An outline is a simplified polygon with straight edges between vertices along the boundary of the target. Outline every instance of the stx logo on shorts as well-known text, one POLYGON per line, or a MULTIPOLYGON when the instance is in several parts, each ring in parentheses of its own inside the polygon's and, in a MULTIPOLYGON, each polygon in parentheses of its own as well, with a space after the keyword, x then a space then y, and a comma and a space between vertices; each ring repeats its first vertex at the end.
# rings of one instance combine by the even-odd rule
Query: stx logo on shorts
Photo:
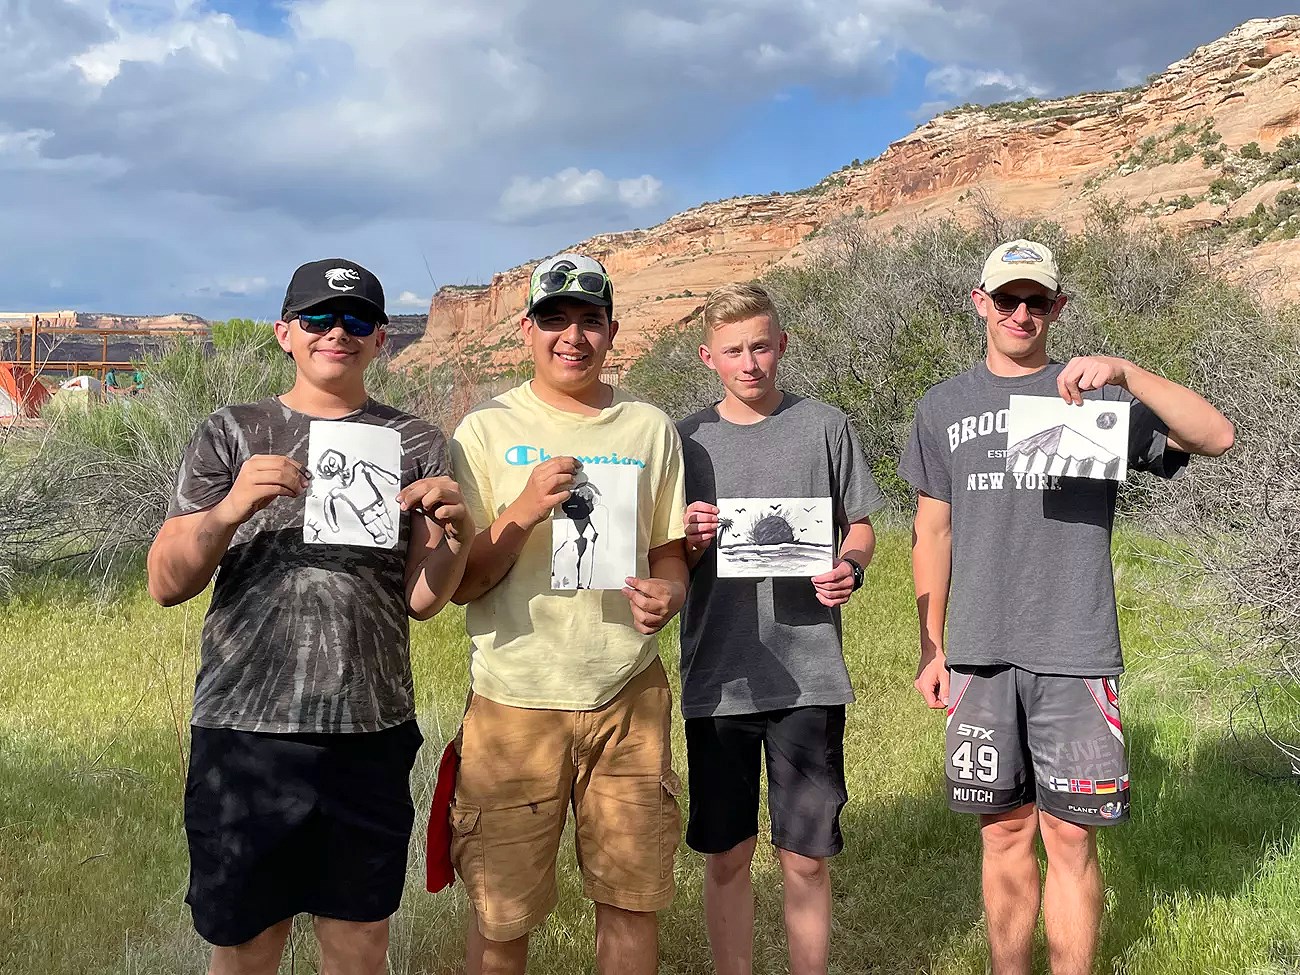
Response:
POLYGON ((957 734, 963 737, 972 738, 976 740, 993 740, 994 734, 994 730, 968 724, 960 723, 957 730, 957 734))

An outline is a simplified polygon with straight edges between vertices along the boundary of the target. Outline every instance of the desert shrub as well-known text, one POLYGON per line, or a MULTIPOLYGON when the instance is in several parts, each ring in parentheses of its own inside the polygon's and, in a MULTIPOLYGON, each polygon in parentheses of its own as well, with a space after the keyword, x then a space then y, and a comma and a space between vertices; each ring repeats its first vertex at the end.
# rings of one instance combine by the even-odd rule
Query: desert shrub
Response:
POLYGON ((1259 160, 1263 158, 1263 153, 1261 148, 1257 142, 1252 141, 1244 145, 1240 148, 1239 153, 1243 159, 1252 160, 1259 160))
POLYGON ((1230 176, 1219 176, 1209 184, 1209 192, 1211 196, 1229 199, 1236 199, 1246 192, 1246 187, 1238 180, 1230 176))
POLYGON ((214 348, 225 351, 239 348, 247 350, 264 348, 268 351, 278 350, 272 322, 240 318, 235 318, 224 321, 211 322, 211 340, 214 348))
MULTIPOLYGON (((268 347, 261 335, 235 333, 209 353, 196 343, 177 340, 142 365, 149 378, 147 390, 134 397, 116 397, 90 408, 50 411, 41 427, 11 430, 0 452, 0 576, 54 560, 68 560, 88 570, 109 572, 119 562, 137 556, 152 538, 164 518, 183 450, 204 417, 223 405, 251 401, 285 391, 293 385, 294 365, 277 346, 268 347)), ((400 373, 378 358, 367 375, 368 388, 374 398, 415 412, 446 428, 450 425, 449 408, 459 400, 450 370, 400 373)))

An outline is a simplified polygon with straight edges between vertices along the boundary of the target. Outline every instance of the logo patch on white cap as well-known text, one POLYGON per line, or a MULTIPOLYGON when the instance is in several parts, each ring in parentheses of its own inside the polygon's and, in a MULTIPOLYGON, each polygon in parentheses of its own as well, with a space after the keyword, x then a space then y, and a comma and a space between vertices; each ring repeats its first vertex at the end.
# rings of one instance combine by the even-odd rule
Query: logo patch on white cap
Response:
POLYGON ((358 282, 360 278, 359 274, 355 269, 347 268, 334 268, 326 271, 325 276, 328 285, 331 289, 342 292, 354 291, 354 285, 345 282, 358 282))
POLYGON ((1044 259, 1042 255, 1032 248, 1023 246, 1017 246, 1009 249, 1001 258, 1002 262, 1007 263, 1041 263, 1044 259))

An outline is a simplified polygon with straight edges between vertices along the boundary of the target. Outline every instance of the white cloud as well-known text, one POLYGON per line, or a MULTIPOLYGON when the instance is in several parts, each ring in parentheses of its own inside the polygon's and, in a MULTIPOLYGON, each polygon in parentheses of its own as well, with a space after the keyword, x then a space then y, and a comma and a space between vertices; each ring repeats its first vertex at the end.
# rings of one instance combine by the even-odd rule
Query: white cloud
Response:
POLYGON ((422 308, 427 307, 430 303, 430 299, 419 295, 412 291, 408 290, 404 290, 399 295, 393 304, 400 307, 417 307, 422 308))
MULTIPOLYGON (((58 299, 101 307, 181 306, 202 290, 214 315, 275 313, 276 293, 300 260, 342 252, 378 268, 394 293, 427 288, 430 270, 438 279, 484 280, 494 270, 597 231, 622 229, 633 212, 643 223, 697 201, 676 196, 700 155, 799 153, 780 130, 741 148, 728 141, 776 100, 792 94, 843 104, 846 118, 873 108, 859 100, 888 90, 897 64, 919 60, 932 67, 926 101, 995 100, 1131 83, 1235 25, 1232 5, 1160 0, 1096 0, 1085 6, 988 0, 574 0, 560 15, 540 0, 257 0, 256 16, 217 12, 211 0, 1 0, 0 61, 6 68, 0 102, 0 209, 9 225, 41 229, 0 239, 0 259, 39 305, 53 268, 67 287, 58 299), (239 268, 227 281, 212 269, 239 268)), ((1281 0, 1256 0, 1255 16, 1286 12, 1281 0)))
POLYGON ((970 68, 954 64, 949 64, 929 71, 924 82, 927 89, 954 98, 959 101, 974 101, 985 102, 1001 100, 1018 100, 1030 97, 1043 97, 1049 90, 1043 85, 1035 82, 1021 72, 1011 73, 998 69, 970 68))
POLYGON ((586 208, 616 213, 653 206, 662 198, 663 182, 648 174, 634 178, 613 180, 597 169, 581 171, 575 167, 569 167, 553 175, 536 179, 516 175, 499 199, 498 217, 507 222, 534 220, 543 215, 586 208))

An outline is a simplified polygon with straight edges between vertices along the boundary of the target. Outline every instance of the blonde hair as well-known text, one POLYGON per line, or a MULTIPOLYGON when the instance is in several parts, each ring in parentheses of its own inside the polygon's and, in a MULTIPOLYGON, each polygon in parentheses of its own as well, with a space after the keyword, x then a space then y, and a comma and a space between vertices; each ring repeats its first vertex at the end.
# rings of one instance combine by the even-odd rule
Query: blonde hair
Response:
POLYGON ((778 331, 781 327, 778 312, 771 296, 761 285, 751 282, 725 285, 710 292, 704 303, 702 314, 705 337, 721 326, 763 315, 767 316, 778 331))

